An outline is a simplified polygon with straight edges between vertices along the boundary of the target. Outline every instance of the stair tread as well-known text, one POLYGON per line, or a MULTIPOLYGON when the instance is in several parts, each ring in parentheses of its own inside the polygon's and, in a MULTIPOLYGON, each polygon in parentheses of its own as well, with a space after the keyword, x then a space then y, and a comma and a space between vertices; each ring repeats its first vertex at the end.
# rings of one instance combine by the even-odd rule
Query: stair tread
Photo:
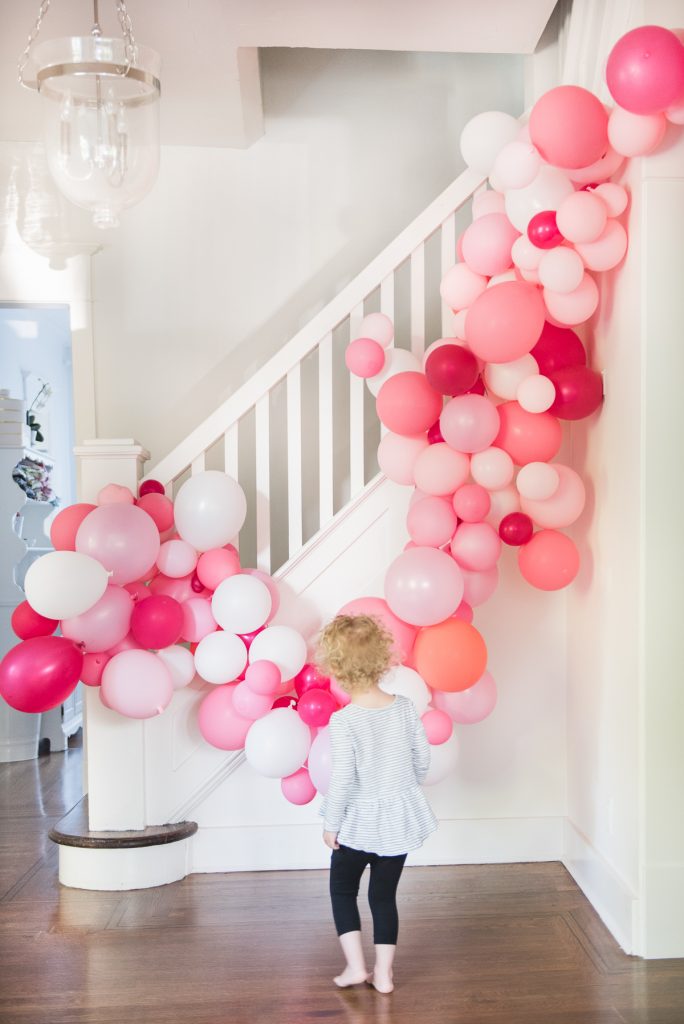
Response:
POLYGON ((186 821, 162 825, 150 826, 140 830, 114 830, 94 831, 89 829, 88 806, 87 794, 48 832, 49 837, 55 844, 85 848, 118 849, 161 845, 180 841, 194 834, 198 827, 196 822, 186 821))

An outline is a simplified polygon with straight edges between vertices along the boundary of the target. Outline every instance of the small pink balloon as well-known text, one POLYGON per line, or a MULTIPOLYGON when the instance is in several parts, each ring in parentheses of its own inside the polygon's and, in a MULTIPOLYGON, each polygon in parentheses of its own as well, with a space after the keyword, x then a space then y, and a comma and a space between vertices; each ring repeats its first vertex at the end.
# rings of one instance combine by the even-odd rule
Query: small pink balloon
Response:
POLYGON ((369 338, 360 337, 350 342, 345 353, 345 363, 349 371, 355 375, 364 379, 375 376, 383 369, 385 362, 385 349, 376 341, 369 338))
POLYGON ((173 505, 172 501, 163 494, 155 493, 147 493, 137 500, 136 505, 141 508, 152 518, 161 534, 162 533, 172 528, 174 522, 173 505))
POLYGON ((210 601, 203 597, 194 596, 182 602, 183 620, 181 635, 182 639, 191 643, 195 643, 217 630, 217 624, 212 614, 210 601))
POLYGON ((253 662, 247 666, 245 673, 245 684, 257 694, 272 695, 277 692, 281 684, 281 672, 275 663, 265 660, 253 662))
POLYGON ((138 719, 150 718, 162 713, 171 701, 173 694, 173 685, 168 669, 156 654, 143 650, 129 650, 117 654, 110 659, 104 669, 101 683, 102 693, 108 707, 127 717, 138 719))
POLYGON ((382 423, 391 431, 403 435, 417 435, 427 430, 439 415, 442 408, 442 396, 430 386, 423 373, 415 371, 406 371, 392 376, 384 382, 378 393, 376 401, 377 414, 382 423))
POLYGON ((103 652, 84 654, 80 679, 85 685, 95 687, 100 686, 102 674, 106 665, 110 659, 110 654, 103 652))
POLYGON ((255 720, 260 718, 272 709, 272 696, 268 694, 261 694, 256 692, 245 682, 239 682, 233 692, 233 707, 237 714, 244 718, 255 720))
POLYGON ((97 499, 98 506, 120 503, 127 504, 135 504, 135 497, 132 491, 127 487, 113 483, 105 486, 98 492, 97 499))
POLYGON ((455 723, 464 724, 475 724, 485 719, 494 709, 497 699, 497 691, 495 681, 489 672, 485 672, 481 678, 471 687, 463 691, 450 693, 436 691, 432 698, 435 707, 447 713, 455 723))
POLYGON ((472 608, 477 607, 486 602, 494 593, 498 584, 499 577, 498 568, 495 566, 487 570, 479 571, 461 570, 464 585, 463 600, 472 608))
POLYGON ((196 551, 188 542, 178 539, 167 541, 161 545, 157 559, 157 565, 162 574, 172 578, 182 578, 192 574, 197 563, 198 556, 196 551))
POLYGON ((303 766, 293 774, 281 779, 281 790, 285 798, 291 803, 295 805, 302 806, 311 802, 316 795, 317 791, 311 780, 308 770, 303 766))
MULTIPOLYGON (((440 418, 440 428, 447 444, 457 452, 464 453, 473 453, 478 452, 490 446, 499 432, 499 414, 495 405, 488 399, 480 395, 470 394, 453 397, 445 407, 440 418)), ((463 476, 454 489, 465 482, 466 476, 463 476)))
MULTIPOLYGON (((427 495, 436 496, 450 495, 467 480, 469 472, 469 459, 463 450, 455 450, 456 445, 441 443, 426 446, 419 454, 414 464, 413 475, 416 486, 427 495)), ((461 408, 457 426, 453 409, 447 419, 452 438, 456 437, 464 443, 467 437, 468 443, 477 443, 486 428, 486 411, 472 407, 473 402, 488 402, 478 396, 462 396, 471 406, 468 410, 461 408), (462 428, 467 419, 467 432, 462 428)))
POLYGON ((458 565, 470 571, 481 571, 488 570, 495 566, 501 552, 501 540, 496 531, 488 523, 481 522, 477 523, 462 523, 457 529, 451 543, 451 552, 458 565))
POLYGON ((453 732, 453 721, 446 712, 436 709, 431 709, 424 714, 421 719, 429 743, 434 746, 443 744, 450 738, 453 732))
POLYGON ((440 547, 451 539, 456 529, 458 519, 449 501, 440 497, 428 497, 423 500, 414 504, 409 510, 407 516, 407 529, 412 540, 415 544, 421 546, 440 547))
POLYGON ((473 609, 467 602, 463 601, 461 603, 454 613, 452 617, 466 622, 470 624, 473 622, 473 609))
POLYGON ((564 237, 557 222, 556 212, 552 210, 538 212, 530 219, 527 229, 527 237, 531 244, 539 249, 546 250, 551 249, 561 244, 564 237))
POLYGON ((320 674, 314 664, 306 663, 300 671, 294 678, 293 682, 296 693, 300 697, 307 691, 314 688, 326 690, 330 690, 330 679, 320 674))
POLYGON ((200 704, 198 715, 198 727, 204 739, 211 745, 224 750, 241 750, 244 746, 247 734, 254 721, 238 715, 233 706, 233 695, 237 684, 214 686, 200 704))
POLYGON ((129 632, 134 604, 132 597, 121 587, 111 584, 95 605, 79 616, 62 620, 61 627, 63 636, 81 645, 85 653, 94 653, 107 651, 125 638, 129 632))
POLYGON ((198 561, 196 570, 198 578, 205 588, 214 591, 223 580, 229 577, 240 573, 241 569, 239 557, 236 551, 222 548, 208 550, 201 554, 198 561))

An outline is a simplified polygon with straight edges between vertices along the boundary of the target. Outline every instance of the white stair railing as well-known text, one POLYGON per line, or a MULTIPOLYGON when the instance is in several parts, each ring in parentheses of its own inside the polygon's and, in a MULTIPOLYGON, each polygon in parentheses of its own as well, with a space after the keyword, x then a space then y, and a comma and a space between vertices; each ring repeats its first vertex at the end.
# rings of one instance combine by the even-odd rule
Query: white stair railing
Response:
POLYGON ((188 475, 210 468, 221 468, 239 480, 248 497, 248 517, 240 539, 246 562, 272 573, 298 553, 306 540, 325 527, 339 509, 358 495, 377 470, 375 451, 380 431, 372 399, 361 380, 344 371, 343 356, 347 342, 357 336, 364 314, 378 309, 395 321, 395 343, 421 357, 427 344, 452 330, 452 312, 439 301, 439 279, 456 260, 456 231, 459 212, 484 183, 482 176, 467 169, 320 312, 240 388, 146 475, 162 482, 171 498, 188 475))

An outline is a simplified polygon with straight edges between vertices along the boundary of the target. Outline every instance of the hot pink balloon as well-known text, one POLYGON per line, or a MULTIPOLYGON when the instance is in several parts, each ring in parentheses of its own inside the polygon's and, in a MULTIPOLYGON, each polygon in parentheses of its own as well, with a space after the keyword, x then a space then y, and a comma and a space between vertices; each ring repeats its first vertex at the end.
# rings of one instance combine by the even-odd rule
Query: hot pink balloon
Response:
POLYGON ((376 341, 369 338, 357 338, 348 345, 345 354, 345 362, 348 370, 357 376, 365 379, 376 375, 383 369, 385 361, 385 349, 376 341))
POLYGON ((619 106, 636 114, 650 114, 665 110, 681 101, 684 94, 684 47, 674 33, 658 25, 646 25, 635 29, 622 36, 611 50, 606 67, 606 80, 612 96, 619 106))
POLYGON ((545 319, 545 308, 541 295, 535 286, 523 282, 507 281, 488 288, 475 301, 468 311, 465 326, 466 340, 474 354, 487 362, 506 362, 518 359, 529 352, 539 339, 545 319))
POLYGON ((55 517, 50 528, 50 536, 52 545, 55 550, 75 550, 75 541, 78 530, 83 520, 98 506, 88 503, 78 503, 62 509, 55 517))
POLYGON ((80 680, 86 685, 94 687, 100 686, 102 674, 106 665, 110 659, 110 654, 103 652, 84 654, 83 663, 80 675, 80 680))
POLYGON ((285 798, 291 803, 295 805, 302 806, 311 802, 316 795, 317 791, 306 768, 302 767, 293 774, 281 779, 281 790, 285 798))
POLYGON ((515 401, 503 403, 496 408, 500 417, 501 427, 494 444, 508 452, 515 464, 524 465, 530 462, 548 462, 558 453, 562 440, 562 430, 558 419, 549 412, 535 414, 527 412, 515 401))
POLYGON ((171 676, 166 666, 156 654, 143 650, 131 650, 119 653, 110 659, 103 671, 101 684, 102 694, 109 708, 127 717, 138 719, 150 718, 162 713, 171 701, 173 694, 173 686, 171 676))
POLYGON ((141 509, 132 504, 116 503, 95 508, 83 521, 76 534, 76 550, 94 558, 111 572, 110 583, 125 584, 138 579, 150 570, 156 561, 160 545, 159 531, 150 516, 141 509))
POLYGON ((511 248, 519 233, 504 213, 490 213, 482 216, 472 222, 463 235, 462 248, 464 261, 474 273, 489 277, 502 273, 511 265, 511 248))
POLYGON ((386 380, 380 389, 376 401, 377 414, 382 423, 390 430, 401 435, 416 435, 427 430, 439 415, 442 407, 442 397, 428 382, 423 373, 415 371, 407 371, 395 375, 386 380))
POLYGON ((488 523, 481 522, 477 523, 464 523, 460 524, 451 542, 451 554, 461 567, 471 571, 482 571, 490 569, 495 566, 501 551, 501 540, 496 531, 488 523))
POLYGON ((385 579, 385 595, 390 609, 403 620, 417 626, 434 625, 449 617, 456 610, 463 596, 463 580, 461 571, 452 558, 442 551, 432 548, 414 548, 400 554, 389 567, 385 579))
POLYGON ((244 718, 254 720, 260 718, 272 709, 272 695, 255 692, 246 682, 239 682, 233 692, 233 707, 236 713, 244 718))
POLYGON ((320 674, 314 664, 306 663, 300 671, 294 678, 293 683, 295 691, 300 698, 304 693, 310 689, 314 689, 330 690, 330 679, 320 674))
POLYGON ((547 162, 562 168, 581 168, 597 160, 605 153, 607 146, 607 113, 598 98, 588 90, 575 85, 564 85, 552 89, 543 94, 532 109, 529 121, 529 128, 531 141, 547 162))
POLYGON ((481 678, 471 687, 462 691, 450 693, 436 691, 433 696, 433 702, 435 707, 447 713, 455 723, 464 724, 475 724, 483 720, 493 711, 497 701, 497 690, 495 681, 489 672, 485 672, 481 678))
POLYGON ((217 624, 212 614, 210 601, 203 597, 197 597, 193 596, 182 603, 183 619, 181 634, 182 639, 192 643, 196 643, 217 629, 217 624))
POLYGON ((438 709, 431 709, 424 714, 421 719, 428 741, 432 745, 440 745, 446 742, 451 736, 453 732, 453 722, 447 713, 438 709))
POLYGON ((407 516, 407 527, 409 534, 416 545, 421 546, 440 547, 451 539, 457 526, 457 516, 451 505, 446 499, 438 497, 428 497, 410 507, 407 516))
POLYGON ((173 504, 171 500, 163 494, 155 493, 147 493, 139 498, 135 504, 144 511, 152 518, 160 533, 171 529, 174 523, 173 504))
MULTIPOLYGON (((399 618, 390 608, 386 600, 378 597, 361 597, 349 602, 340 608, 337 614, 353 616, 358 615, 367 615, 377 619, 381 624, 393 637, 395 648, 402 662, 406 659, 413 647, 417 633, 416 627, 399 618)), ((339 687, 335 680, 331 680, 331 692, 340 702, 341 696, 346 695, 347 699, 345 703, 349 701, 348 695, 339 687)))
POLYGON ((338 705, 330 691, 318 688, 312 688, 305 691, 300 695, 297 710, 300 717, 307 725, 321 727, 328 725, 331 715, 338 709, 338 705))
POLYGON ((249 652, 252 643, 256 638, 263 630, 266 626, 262 626, 257 629, 245 634, 238 634, 249 652))
POLYGON ((281 684, 281 674, 277 665, 266 660, 252 662, 245 670, 245 682, 256 694, 263 694, 271 696, 277 692, 281 684))
POLYGON ((453 500, 453 508, 459 519, 469 523, 479 522, 485 518, 489 512, 491 505, 491 499, 486 489, 478 484, 465 484, 454 493, 453 500))
POLYGON ((558 228, 556 211, 550 210, 537 213, 530 219, 527 229, 527 236, 529 240, 536 248, 546 250, 559 246, 563 242, 564 236, 558 228))
POLYGON ((14 610, 11 617, 11 626, 16 635, 23 640, 44 636, 52 635, 59 624, 59 620, 48 618, 41 615, 32 608, 27 601, 22 601, 14 610))
POLYGON ((241 750, 244 746, 247 734, 253 723, 252 719, 246 719, 238 715, 233 706, 233 695, 236 685, 229 684, 214 687, 200 704, 198 715, 198 725, 203 738, 212 745, 222 750, 241 750))
POLYGON ((495 566, 490 569, 482 571, 461 570, 464 585, 463 596, 463 601, 473 608, 481 605, 487 601, 494 593, 498 584, 499 577, 498 568, 495 566))
POLYGON ((50 710, 63 703, 74 690, 79 680, 84 657, 77 645, 64 637, 48 636, 38 636, 23 641, 9 650, 0 663, 0 696, 15 710, 30 713, 38 713, 50 710))
POLYGON ((84 653, 93 653, 107 651, 123 640, 127 635, 131 626, 131 619, 135 604, 130 594, 120 586, 110 585, 96 604, 87 611, 78 616, 62 620, 61 627, 63 636, 83 645, 84 653))
POLYGON ((143 647, 156 650, 174 645, 180 637, 184 627, 184 607, 172 598, 165 595, 152 595, 148 600, 135 605, 130 621, 133 638, 143 647))
MULTIPOLYGON (((472 453, 478 452, 490 446, 499 431, 499 415, 496 406, 485 397, 473 394, 458 396, 450 400, 445 407, 440 418, 440 428, 447 444, 457 452, 472 453)), ((466 482, 464 477, 459 483, 466 482)))

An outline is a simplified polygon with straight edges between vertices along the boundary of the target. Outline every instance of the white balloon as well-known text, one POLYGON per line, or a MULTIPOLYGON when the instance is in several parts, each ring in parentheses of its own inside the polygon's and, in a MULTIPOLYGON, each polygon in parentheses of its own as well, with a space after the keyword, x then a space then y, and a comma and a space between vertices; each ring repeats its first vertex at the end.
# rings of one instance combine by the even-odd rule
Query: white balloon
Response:
POLYGON ((256 721, 247 734, 245 745, 245 757, 251 767, 260 774, 272 778, 282 778, 292 774, 302 766, 308 755, 311 745, 311 733, 309 728, 292 708, 277 708, 256 721))
POLYGON ((164 649, 157 651, 157 655, 167 667, 175 690, 185 687, 194 679, 196 673, 195 666, 195 660, 189 649, 181 645, 176 644, 164 649))
POLYGON ((430 702, 430 691, 423 679, 417 672, 405 666, 400 665, 392 668, 383 676, 378 687, 387 694, 398 694, 408 697, 414 704, 419 715, 423 715, 427 709, 430 702))
POLYGON ((580 285, 584 275, 584 264, 581 257, 575 250, 565 246, 559 246, 546 252, 540 261, 538 269, 539 280, 542 286, 555 292, 566 293, 573 291, 580 285))
POLYGON ((531 242, 526 234, 521 234, 514 242, 512 246, 511 253, 513 262, 520 270, 534 270, 538 268, 545 251, 536 246, 531 242))
POLYGON ((465 125, 460 138, 461 153, 468 166, 486 175, 491 173, 497 156, 501 149, 517 137, 520 127, 519 123, 512 115, 498 111, 489 111, 476 115, 465 125))
POLYGON ((421 367, 420 362, 416 356, 408 350, 393 348, 388 350, 383 369, 376 375, 366 380, 369 389, 375 397, 387 379, 401 372, 420 371, 421 367))
POLYGON ((484 376, 487 389, 502 398, 510 400, 516 399, 519 384, 530 375, 538 373, 539 367, 534 357, 529 353, 517 359, 504 363, 488 363, 485 367, 484 376))
POLYGON ((24 590, 29 605, 40 615, 57 620, 71 618, 84 613, 94 606, 104 594, 109 580, 109 574, 99 561, 88 555, 73 551, 55 551, 44 555, 30 565, 25 577, 24 590))
POLYGON ((233 478, 220 471, 208 470, 193 475, 181 486, 174 504, 174 515, 176 528, 180 536, 200 552, 224 546, 238 534, 246 516, 246 500, 242 488, 233 478))
POLYGON ((328 726, 320 729, 312 743, 308 757, 308 770, 312 782, 319 793, 326 795, 329 787, 332 762, 332 752, 330 736, 328 726))
POLYGON ((504 146, 498 154, 494 163, 493 172, 504 189, 527 187, 538 173, 541 162, 540 154, 531 143, 517 139, 504 146))
POLYGON ((431 761, 429 769, 423 785, 433 785, 445 779, 455 768, 458 758, 458 749, 456 735, 452 734, 449 740, 442 744, 430 746, 431 761))
POLYGON ((222 631, 218 631, 208 635, 201 640, 196 649, 194 657, 196 672, 206 681, 216 685, 220 685, 231 682, 241 674, 247 663, 247 649, 241 638, 233 633, 222 631))
POLYGON ((491 508, 484 521, 498 530, 499 525, 502 519, 510 513, 520 511, 520 500, 516 487, 512 485, 490 492, 491 508))
POLYGON ((385 348, 392 342, 394 335, 394 328, 392 322, 389 317, 381 313, 372 313, 364 317, 361 324, 358 337, 373 339, 385 348))
POLYGON ((517 393, 517 399, 521 407, 526 411, 533 413, 540 413, 549 409, 554 403, 556 396, 555 386, 549 378, 543 375, 532 374, 520 383, 517 393))
POLYGON ((563 199, 574 192, 574 188, 569 178, 560 170, 547 164, 542 164, 537 174, 531 183, 524 188, 508 190, 506 194, 506 214, 513 225, 521 232, 525 232, 532 217, 537 213, 548 210, 557 210, 563 199))
POLYGON ((560 482, 560 477, 554 466, 545 462, 530 462, 519 470, 516 482, 517 490, 522 497, 534 500, 544 500, 551 497, 558 489, 560 482))
POLYGON ((216 589, 211 600, 212 613, 216 621, 224 630, 238 634, 250 633, 264 625, 272 611, 272 599, 268 587, 256 577, 245 574, 236 574, 222 581, 216 589))
POLYGON ((290 627, 277 625, 270 626, 257 635, 250 646, 249 655, 250 663, 262 660, 271 661, 279 668, 283 682, 291 679, 302 669, 307 659, 307 646, 303 636, 290 627))

